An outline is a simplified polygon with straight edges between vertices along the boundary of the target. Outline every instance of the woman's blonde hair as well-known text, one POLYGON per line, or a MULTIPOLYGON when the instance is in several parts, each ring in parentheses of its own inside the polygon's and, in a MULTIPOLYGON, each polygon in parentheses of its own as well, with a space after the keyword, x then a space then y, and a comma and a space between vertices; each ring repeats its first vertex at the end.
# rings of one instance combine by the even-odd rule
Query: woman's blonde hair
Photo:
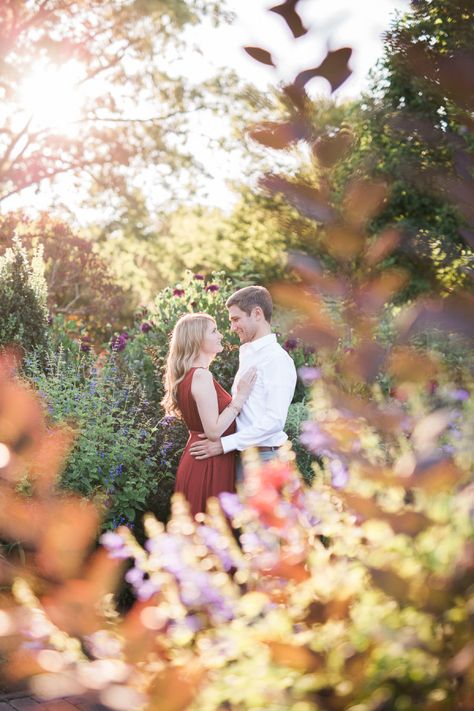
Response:
POLYGON ((201 313, 189 313, 181 317, 177 322, 172 332, 164 377, 165 393, 162 404, 167 415, 181 416, 177 397, 179 385, 191 368, 193 362, 199 354, 209 323, 215 323, 214 319, 209 315, 201 313))

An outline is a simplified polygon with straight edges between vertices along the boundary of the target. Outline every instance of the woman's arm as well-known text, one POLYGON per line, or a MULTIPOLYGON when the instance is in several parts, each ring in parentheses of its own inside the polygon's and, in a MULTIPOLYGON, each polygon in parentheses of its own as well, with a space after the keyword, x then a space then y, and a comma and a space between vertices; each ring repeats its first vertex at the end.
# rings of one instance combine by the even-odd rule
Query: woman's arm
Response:
POLYGON ((238 393, 234 397, 229 405, 219 414, 217 394, 214 386, 212 374, 208 370, 199 368, 195 371, 192 378, 191 391, 196 403, 206 437, 211 440, 217 440, 235 419, 247 398, 255 381, 256 373, 254 369, 245 374, 239 383, 238 393))

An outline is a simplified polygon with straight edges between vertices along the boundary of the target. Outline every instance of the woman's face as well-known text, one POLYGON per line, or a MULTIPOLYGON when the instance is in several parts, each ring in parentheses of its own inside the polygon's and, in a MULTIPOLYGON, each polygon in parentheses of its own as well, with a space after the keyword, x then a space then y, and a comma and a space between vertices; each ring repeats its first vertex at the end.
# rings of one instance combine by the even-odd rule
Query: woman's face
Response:
POLYGON ((215 322, 209 320, 208 324, 201 348, 203 352, 209 355, 214 355, 218 353, 222 352, 223 348, 222 341, 222 336, 218 330, 215 322))

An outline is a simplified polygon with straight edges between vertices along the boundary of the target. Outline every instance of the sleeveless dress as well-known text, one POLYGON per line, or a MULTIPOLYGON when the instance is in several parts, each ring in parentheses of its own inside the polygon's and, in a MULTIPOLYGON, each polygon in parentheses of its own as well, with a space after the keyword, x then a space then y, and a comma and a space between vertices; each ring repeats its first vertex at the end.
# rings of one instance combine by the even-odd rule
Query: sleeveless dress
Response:
MULTIPOLYGON (((235 492, 235 469, 236 463, 235 452, 210 457, 204 460, 197 460, 189 454, 189 449, 192 444, 200 439, 198 435, 203 433, 203 428, 196 403, 191 392, 192 379, 196 368, 191 368, 178 387, 178 404, 184 421, 189 431, 189 436, 177 470, 176 478, 175 491, 183 494, 189 503, 192 515, 205 511, 207 499, 222 492, 235 492)), ((228 406, 232 399, 228 392, 214 379, 213 381, 217 396, 219 414, 228 406)), ((222 435, 226 436, 235 432, 235 420, 222 435)))

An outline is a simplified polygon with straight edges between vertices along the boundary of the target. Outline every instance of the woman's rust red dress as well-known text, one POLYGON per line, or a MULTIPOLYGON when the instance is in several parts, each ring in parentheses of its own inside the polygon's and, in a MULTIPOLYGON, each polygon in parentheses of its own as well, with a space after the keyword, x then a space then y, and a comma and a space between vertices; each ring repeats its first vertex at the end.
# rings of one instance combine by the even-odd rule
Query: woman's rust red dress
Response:
MULTIPOLYGON (((179 464, 176 477, 175 491, 183 494, 190 504, 192 515, 205 511, 207 499, 222 492, 235 492, 235 452, 214 456, 204 460, 197 460, 189 454, 189 448, 195 441, 199 441, 198 435, 203 433, 203 428, 196 403, 191 392, 192 377, 196 368, 192 368, 186 375, 178 387, 178 404, 184 421, 189 431, 189 437, 179 464)), ((217 396, 219 414, 228 406, 232 398, 214 378, 213 380, 217 396)), ((222 436, 235 433, 235 420, 222 435, 222 436)))

